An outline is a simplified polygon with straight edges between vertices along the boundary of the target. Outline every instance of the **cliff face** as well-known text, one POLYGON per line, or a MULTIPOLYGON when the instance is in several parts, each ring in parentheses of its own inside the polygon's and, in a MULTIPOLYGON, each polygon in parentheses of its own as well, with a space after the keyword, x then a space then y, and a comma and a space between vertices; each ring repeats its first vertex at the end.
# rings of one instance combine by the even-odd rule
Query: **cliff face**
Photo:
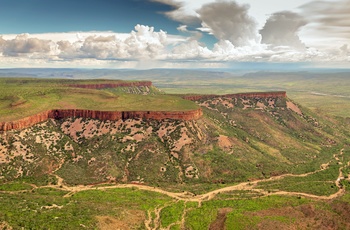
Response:
POLYGON ((80 88, 95 89, 111 88, 124 87, 133 87, 146 86, 148 87, 152 86, 152 82, 150 81, 136 81, 134 82, 128 82, 110 83, 92 84, 70 84, 67 86, 72 87, 80 88))
POLYGON ((239 98, 286 98, 286 92, 284 91, 279 91, 275 92, 264 92, 244 93, 233 94, 219 95, 187 95, 182 97, 187 100, 196 101, 202 99, 209 99, 217 97, 239 98))
POLYGON ((50 111, 46 111, 35 115, 21 119, 15 121, 7 122, 0 122, 0 131, 6 131, 16 129, 23 129, 31 126, 41 122, 46 121, 49 117, 50 111))
MULTIPOLYGON (((22 119, 10 122, 0 122, 0 131, 6 131, 16 129, 21 129, 26 128, 47 120, 50 118, 55 119, 59 119, 71 117, 77 117, 90 118, 104 120, 134 119, 136 118, 160 120, 164 119, 185 120, 192 120, 199 119, 203 114, 200 108, 196 110, 186 111, 98 111, 90 110, 70 109, 50 110, 22 119)), ((286 98, 286 92, 282 91, 280 92, 268 92, 246 93, 219 95, 195 95, 183 96, 184 99, 195 101, 202 99, 209 99, 221 96, 232 98, 286 98)), ((113 84, 78 85, 69 85, 73 87, 90 88, 97 89, 115 87, 145 86, 151 86, 152 82, 143 81, 141 82, 132 82, 128 83, 124 82, 113 84)))
POLYGON ((59 119, 63 118, 74 117, 80 117, 97 119, 102 120, 106 120, 133 119, 137 118, 150 119, 160 120, 164 119, 187 120, 192 120, 200 118, 202 115, 202 111, 201 109, 186 111, 105 111, 83 110, 76 109, 74 110, 52 110, 49 114, 49 118, 59 119))
POLYGON ((192 120, 199 119, 202 115, 202 110, 200 109, 188 111, 97 111, 91 110, 69 109, 63 110, 51 110, 40 113, 29 117, 14 121, 10 122, 0 122, 0 131, 7 131, 15 129, 21 129, 29 127, 41 122, 45 121, 51 118, 54 119, 61 119, 71 117, 77 117, 90 118, 102 120, 106 120, 133 119, 137 118, 148 119, 162 120, 163 119, 186 120, 192 120))

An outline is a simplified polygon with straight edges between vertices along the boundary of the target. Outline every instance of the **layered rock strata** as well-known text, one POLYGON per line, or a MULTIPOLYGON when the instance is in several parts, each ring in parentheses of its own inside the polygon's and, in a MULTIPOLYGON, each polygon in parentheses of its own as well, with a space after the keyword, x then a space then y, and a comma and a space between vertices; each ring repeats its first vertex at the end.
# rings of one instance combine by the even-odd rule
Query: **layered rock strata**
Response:
POLYGON ((49 119, 62 119, 70 117, 79 117, 97 119, 102 120, 137 119, 135 118, 161 120, 165 119, 184 120, 192 120, 199 119, 203 114, 201 109, 185 111, 97 111, 93 110, 71 109, 59 109, 46 111, 32 116, 17 120, 8 122, 0 122, 0 131, 7 131, 15 129, 17 130, 26 128, 49 119))

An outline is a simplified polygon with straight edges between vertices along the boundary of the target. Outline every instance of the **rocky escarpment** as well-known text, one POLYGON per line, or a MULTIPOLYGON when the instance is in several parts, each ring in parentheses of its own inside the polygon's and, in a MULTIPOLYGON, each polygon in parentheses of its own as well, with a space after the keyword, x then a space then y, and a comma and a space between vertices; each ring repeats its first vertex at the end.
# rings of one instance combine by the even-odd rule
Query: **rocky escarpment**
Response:
POLYGON ((48 120, 50 115, 51 111, 46 111, 27 117, 18 120, 7 122, 0 122, 0 131, 7 131, 11 130, 16 129, 16 130, 25 128, 30 127, 38 123, 48 120))
MULTIPOLYGON (((55 110, 50 110, 28 117, 14 121, 8 122, 0 122, 0 131, 7 131, 15 129, 23 129, 47 120, 51 118, 56 119, 75 117, 91 118, 95 119, 104 120, 135 119, 136 118, 161 120, 165 119, 186 120, 192 120, 199 119, 203 114, 201 109, 186 111, 99 111, 93 110, 71 109, 59 109, 55 110)), ((266 92, 248 93, 228 94, 222 96, 229 98, 285 98, 287 92, 281 91, 279 92, 266 92)), ((144 81, 140 82, 123 82, 112 84, 103 84, 69 85, 75 87, 99 89, 104 88, 112 87, 135 86, 151 86, 153 82, 144 81)), ((182 97, 187 100, 196 101, 203 99, 210 99, 220 96, 218 95, 187 95, 182 97)))
POLYGON ((113 88, 122 87, 142 87, 140 86, 149 87, 153 86, 151 81, 140 81, 128 82, 120 81, 122 82, 112 83, 107 83, 89 84, 70 84, 67 86, 72 87, 78 88, 95 89, 113 88))
POLYGON ((72 117, 93 118, 93 119, 104 120, 137 119, 135 118, 148 119, 161 120, 165 119, 184 120, 194 120, 199 119, 202 115, 202 111, 200 108, 196 110, 182 111, 97 111, 93 110, 71 109, 58 109, 46 111, 35 115, 14 121, 8 122, 0 122, 0 131, 7 131, 15 129, 17 130, 26 128, 49 119, 60 119, 72 117))
POLYGON ((284 91, 278 91, 274 92, 262 92, 242 93, 233 94, 219 95, 212 94, 208 95, 188 95, 182 96, 184 99, 193 101, 197 101, 203 99, 210 99, 221 96, 221 97, 232 98, 286 98, 286 92, 284 91))

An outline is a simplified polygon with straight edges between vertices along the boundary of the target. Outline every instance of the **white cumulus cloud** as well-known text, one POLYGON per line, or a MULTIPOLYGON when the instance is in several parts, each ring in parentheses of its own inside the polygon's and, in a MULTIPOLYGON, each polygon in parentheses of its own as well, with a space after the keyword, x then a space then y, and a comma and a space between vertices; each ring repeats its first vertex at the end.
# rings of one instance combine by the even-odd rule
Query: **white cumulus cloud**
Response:
POLYGON ((5 56, 21 56, 38 55, 47 54, 51 51, 53 44, 51 41, 47 40, 43 40, 35 38, 29 38, 27 34, 20 34, 15 37, 15 38, 10 40, 6 40, 1 37, 0 40, 0 49, 1 53, 5 56))

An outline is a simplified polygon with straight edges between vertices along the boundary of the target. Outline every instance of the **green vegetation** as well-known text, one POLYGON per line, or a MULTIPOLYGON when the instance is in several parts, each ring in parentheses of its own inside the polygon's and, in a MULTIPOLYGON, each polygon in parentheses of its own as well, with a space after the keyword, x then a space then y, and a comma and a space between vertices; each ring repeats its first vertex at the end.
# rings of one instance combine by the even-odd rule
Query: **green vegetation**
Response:
MULTIPOLYGON (((85 118, 71 118, 48 121, 23 130, 15 130, 0 134, 0 228, 7 225, 17 229, 116 229, 121 228, 140 229, 153 228, 184 229, 224 229, 264 229, 285 228, 312 229, 319 228, 348 229, 350 204, 348 189, 350 185, 348 178, 350 171, 350 119, 326 116, 305 108, 288 98, 237 98, 217 97, 198 101, 205 115, 197 121, 131 119, 115 121, 102 121, 85 118), (337 181, 340 169, 344 177, 337 181), (320 199, 327 199, 331 195, 335 198, 326 202, 320 199), (276 196, 277 191, 283 191, 282 195, 276 196), (295 108, 301 109, 301 114, 295 108)), ((124 88, 96 90, 67 87, 69 80, 45 80, 44 84, 38 80, 22 79, 18 80, 0 79, 3 89, 0 93, 0 115, 4 120, 51 108, 83 108, 107 110, 169 110, 177 108, 187 109, 196 108, 196 104, 171 95, 164 95, 155 88, 124 88)), ((100 81, 76 81, 88 84, 93 84, 100 81)), ((262 87, 261 82, 257 81, 257 86, 262 87)))
POLYGON ((132 229, 145 229, 146 219, 151 218, 150 226, 172 227, 169 229, 181 229, 182 223, 189 229, 208 229, 210 225, 216 224, 220 213, 224 209, 228 210, 223 214, 227 220, 223 224, 229 229, 256 229, 265 226, 273 226, 296 227, 305 228, 304 224, 313 229, 318 226, 318 219, 323 220, 320 226, 326 227, 333 226, 342 229, 347 227, 349 200, 349 193, 338 199, 325 203, 320 201, 297 197, 279 196, 270 196, 257 199, 231 199, 227 197, 216 198, 215 200, 203 201, 200 206, 195 202, 175 201, 164 195, 132 188, 124 188, 100 190, 94 189, 87 191, 77 192, 68 197, 66 192, 50 188, 41 188, 15 194, 7 193, 0 193, 1 208, 0 215, 0 220, 17 229, 23 228, 28 229, 42 229, 46 228, 55 229, 78 229, 82 228, 93 229, 102 227, 117 228, 123 226, 132 229), (160 210, 159 221, 154 211, 160 210))
POLYGON ((312 194, 320 196, 328 196, 337 192, 338 190, 337 186, 335 185, 335 181, 338 177, 338 172, 339 168, 335 165, 331 165, 328 169, 309 175, 305 177, 297 177, 289 176, 279 180, 274 181, 262 182, 258 183, 258 188, 262 188, 267 191, 278 190, 293 192, 298 192, 312 194))
MULTIPOLYGON (((269 196, 271 197, 266 197, 257 199, 229 200, 216 200, 204 202, 201 207, 192 210, 187 213, 187 217, 186 226, 191 229, 207 229, 210 224, 215 220, 218 210, 222 208, 232 208, 232 211, 227 214, 226 226, 230 229, 241 229, 256 228, 256 226, 261 220, 253 217, 253 218, 249 215, 244 215, 248 212, 253 212, 263 210, 267 210, 271 208, 292 207, 298 206, 310 202, 306 199, 297 199, 293 197, 269 196)), ((288 218, 279 218, 283 221, 288 218)))
POLYGON ((14 182, 10 183, 0 184, 0 191, 15 191, 28 190, 34 187, 31 186, 31 185, 18 182, 14 182))
POLYGON ((173 204, 165 207, 161 210, 160 216, 161 220, 161 226, 166 227, 173 223, 180 222, 181 222, 181 219, 183 211, 184 211, 185 205, 183 201, 179 201, 179 202, 173 204))
POLYGON ((60 79, 56 80, 42 79, 20 79, 0 78, 0 113, 1 121, 9 121, 19 119, 51 109, 71 109, 75 108, 82 109, 113 111, 180 111, 196 109, 197 107, 194 103, 175 96, 163 95, 159 93, 152 87, 149 91, 145 91, 145 87, 141 87, 141 91, 135 87, 126 87, 129 89, 110 90, 112 89, 103 89, 102 90, 67 87, 71 84, 84 84, 117 83, 122 81, 104 80, 64 80, 60 79), (147 93, 147 95, 141 94, 133 94, 134 91, 147 93))
POLYGON ((79 192, 70 197, 63 197, 65 192, 53 189, 45 188, 19 194, 11 194, 1 193, 0 198, 1 202, 0 221, 5 221, 15 229, 77 229, 84 228, 93 229, 98 227, 97 216, 109 216, 128 223, 128 220, 122 218, 127 212, 139 213, 142 217, 141 221, 133 221, 132 216, 128 217, 130 222, 135 225, 130 227, 142 228, 146 210, 151 210, 158 206, 169 202, 170 198, 155 193, 131 189, 118 189, 102 191, 96 190, 79 192))

